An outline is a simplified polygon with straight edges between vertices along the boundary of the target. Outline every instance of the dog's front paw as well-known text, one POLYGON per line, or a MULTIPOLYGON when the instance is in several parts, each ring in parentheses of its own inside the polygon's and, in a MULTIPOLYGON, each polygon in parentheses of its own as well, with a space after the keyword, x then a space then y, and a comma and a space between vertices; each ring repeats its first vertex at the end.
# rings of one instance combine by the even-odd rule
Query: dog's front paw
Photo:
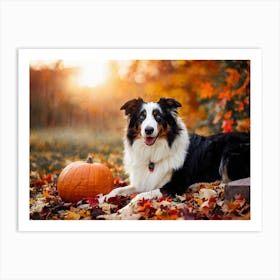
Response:
POLYGON ((109 198, 114 197, 121 194, 119 194, 120 192, 118 188, 113 190, 110 193, 105 195, 101 194, 98 195, 98 203, 101 204, 105 204, 103 203, 108 202, 109 198))
POLYGON ((121 187, 113 189, 109 194, 103 195, 99 195, 98 199, 99 203, 100 204, 108 201, 109 198, 119 196, 126 196, 135 193, 136 191, 135 187, 134 187, 130 185, 129 186, 121 187))
POLYGON ((149 200, 158 198, 162 197, 162 194, 159 189, 155 189, 157 190, 153 190, 148 192, 141 193, 137 195, 132 199, 130 203, 134 204, 141 200, 146 199, 144 200, 149 200))
POLYGON ((106 196, 102 194, 99 194, 97 197, 99 206, 100 204, 104 204, 105 200, 106 200, 106 196))

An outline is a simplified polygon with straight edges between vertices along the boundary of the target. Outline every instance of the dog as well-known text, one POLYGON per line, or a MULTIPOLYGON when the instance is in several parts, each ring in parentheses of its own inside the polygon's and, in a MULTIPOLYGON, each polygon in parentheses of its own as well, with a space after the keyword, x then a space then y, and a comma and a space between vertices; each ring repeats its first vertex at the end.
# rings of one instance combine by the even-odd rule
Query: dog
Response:
POLYGON ((147 199, 158 198, 164 195, 171 196, 180 195, 186 192, 187 188, 195 183, 204 182, 212 182, 219 180, 226 182, 251 176, 250 175, 250 134, 238 132, 223 133, 206 137, 195 134, 189 134, 183 121, 178 115, 177 109, 182 106, 179 102, 172 98, 162 98, 157 102, 144 102, 142 98, 128 100, 120 109, 124 111, 128 120, 128 124, 124 140, 124 164, 130 180, 130 185, 123 187, 117 188, 104 197, 108 198, 118 195, 129 195, 135 193, 140 193, 130 202, 133 203, 142 199, 147 199))

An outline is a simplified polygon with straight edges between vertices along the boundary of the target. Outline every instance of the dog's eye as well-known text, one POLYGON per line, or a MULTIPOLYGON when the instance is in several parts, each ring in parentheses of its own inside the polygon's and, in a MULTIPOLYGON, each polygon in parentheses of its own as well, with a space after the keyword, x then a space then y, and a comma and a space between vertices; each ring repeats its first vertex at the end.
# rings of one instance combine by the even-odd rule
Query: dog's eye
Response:
POLYGON ((146 117, 146 112, 145 111, 141 113, 139 119, 141 120, 139 121, 144 121, 144 120, 146 117))
POLYGON ((158 111, 154 111, 153 114, 156 121, 159 122, 161 121, 161 116, 159 112, 158 111))

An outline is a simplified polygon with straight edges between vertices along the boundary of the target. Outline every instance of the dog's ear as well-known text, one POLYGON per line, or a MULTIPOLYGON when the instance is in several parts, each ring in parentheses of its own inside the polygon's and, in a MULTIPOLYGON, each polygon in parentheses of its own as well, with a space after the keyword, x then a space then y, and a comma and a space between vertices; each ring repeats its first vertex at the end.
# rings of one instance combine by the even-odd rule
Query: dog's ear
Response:
POLYGON ((133 99, 126 102, 120 109, 121 110, 125 110, 125 115, 131 115, 135 110, 141 106, 143 102, 144 102, 142 98, 139 97, 138 99, 133 99))
POLYGON ((182 107, 181 103, 180 103, 176 100, 172 98, 160 98, 160 100, 158 102, 160 105, 170 110, 172 110, 176 112, 178 107, 182 107))

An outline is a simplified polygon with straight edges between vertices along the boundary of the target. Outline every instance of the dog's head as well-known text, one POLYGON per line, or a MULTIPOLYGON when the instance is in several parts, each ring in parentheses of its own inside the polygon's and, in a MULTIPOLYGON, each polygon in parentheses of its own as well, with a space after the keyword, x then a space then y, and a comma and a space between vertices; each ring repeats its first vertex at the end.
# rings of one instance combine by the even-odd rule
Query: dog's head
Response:
POLYGON ((146 145, 151 146, 155 144, 158 138, 165 138, 169 145, 171 146, 179 130, 176 120, 177 116, 177 108, 182 106, 179 102, 172 98, 162 98, 157 102, 144 102, 142 98, 130 100, 124 104, 121 108, 121 110, 125 110, 125 115, 127 115, 129 119, 129 123, 127 131, 127 137, 131 144, 131 146, 136 139, 142 139, 146 145))

